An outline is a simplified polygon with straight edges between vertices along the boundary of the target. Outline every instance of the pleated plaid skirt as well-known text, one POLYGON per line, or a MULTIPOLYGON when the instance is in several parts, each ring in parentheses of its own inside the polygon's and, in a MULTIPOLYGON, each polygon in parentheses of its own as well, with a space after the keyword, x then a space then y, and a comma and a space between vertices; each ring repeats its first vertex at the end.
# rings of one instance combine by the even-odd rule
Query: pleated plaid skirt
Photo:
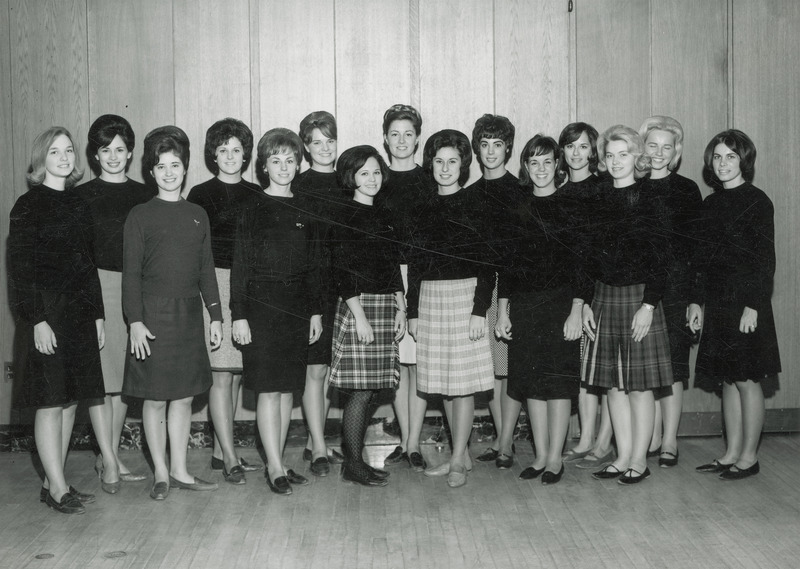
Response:
POLYGON ((368 321, 372 327, 375 339, 371 344, 360 343, 357 335, 354 316, 344 300, 339 297, 333 328, 331 373, 329 381, 334 386, 344 389, 373 390, 396 387, 400 376, 398 343, 394 339, 394 324, 397 307, 394 294, 376 294, 360 293, 360 302, 368 321))
POLYGON ((670 347, 664 313, 660 302, 654 310, 652 323, 648 333, 641 342, 633 342, 631 327, 634 315, 641 306, 645 285, 612 286, 597 282, 592 307, 597 328, 594 341, 586 339, 582 355, 581 380, 585 385, 603 388, 617 388, 626 392, 651 390, 672 385, 673 381, 670 347))
POLYGON ((477 278, 439 281, 423 281, 420 292, 417 343, 417 388, 424 393, 451 396, 464 396, 492 389, 494 385, 494 371, 489 342, 488 319, 486 332, 481 340, 472 342, 469 337, 469 326, 477 278))

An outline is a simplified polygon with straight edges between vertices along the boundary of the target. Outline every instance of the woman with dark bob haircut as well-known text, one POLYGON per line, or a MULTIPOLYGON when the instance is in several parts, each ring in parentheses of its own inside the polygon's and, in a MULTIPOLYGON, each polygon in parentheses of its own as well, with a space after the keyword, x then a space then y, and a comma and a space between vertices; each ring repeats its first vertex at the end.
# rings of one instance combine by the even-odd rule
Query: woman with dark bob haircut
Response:
POLYGON ((443 130, 430 137, 425 145, 423 166, 437 184, 438 192, 419 213, 417 236, 409 262, 409 331, 417 340, 418 390, 425 394, 442 396, 452 435, 452 454, 449 461, 424 471, 427 476, 447 476, 450 487, 462 487, 472 466, 467 447, 474 417, 474 393, 492 390, 494 378, 486 319, 494 283, 494 270, 487 262, 490 252, 486 242, 481 199, 475 193, 463 189, 463 184, 468 180, 471 150, 468 138, 457 130, 443 130))
MULTIPOLYGON (((243 207, 260 192, 260 188, 242 177, 250 162, 253 148, 253 134, 241 120, 226 118, 213 123, 206 132, 204 151, 205 164, 215 177, 190 189, 187 200, 203 207, 209 218, 211 233, 211 243, 223 312, 223 338, 232 338, 230 308, 230 270, 232 263, 236 222, 243 207)), ((211 461, 211 470, 221 470, 226 481, 232 484, 245 484, 245 471, 259 470, 260 466, 250 465, 236 454, 233 436, 233 425, 242 371, 242 354, 235 341, 229 341, 214 349, 209 349, 213 383, 209 395, 209 408, 214 429, 214 445, 211 461)), ((211 325, 206 317, 206 327, 211 325)))
POLYGON ((716 190, 704 200, 699 246, 693 259, 693 267, 701 277, 691 292, 688 316, 691 329, 702 332, 696 367, 696 385, 708 390, 719 390, 721 383, 723 415, 727 446, 723 456, 696 468, 697 472, 716 473, 724 480, 737 480, 757 474, 759 470, 757 451, 765 414, 764 396, 760 380, 782 371, 771 301, 775 263, 774 238, 774 207, 768 196, 752 184, 755 171, 756 149, 751 139, 743 132, 733 129, 717 134, 706 147, 704 157, 706 177, 715 181, 716 190))
POLYGON ((123 263, 123 227, 131 208, 153 198, 157 194, 153 188, 128 178, 127 174, 135 144, 135 134, 129 122, 121 116, 107 114, 97 118, 89 129, 86 153, 90 164, 97 177, 78 187, 77 191, 89 204, 93 217, 95 262, 97 266, 104 299, 106 344, 101 353, 105 390, 105 419, 116 468, 105 468, 103 456, 99 454, 94 465, 105 491, 115 493, 120 486, 114 483, 114 473, 118 468, 121 481, 142 481, 146 479, 145 474, 133 474, 119 459, 118 447, 127 412, 127 403, 121 395, 128 333, 122 310, 121 287, 123 263))
POLYGON ((379 391, 385 389, 396 390, 400 373, 398 343, 406 329, 406 307, 399 267, 400 253, 392 221, 385 209, 374 209, 374 200, 390 171, 376 149, 370 146, 358 146, 345 151, 339 160, 337 175, 341 189, 353 191, 353 207, 329 233, 335 287, 338 299, 333 338, 330 383, 347 395, 343 412, 343 448, 346 460, 343 471, 344 480, 367 486, 386 486, 388 473, 365 464, 362 456, 365 434, 379 391))

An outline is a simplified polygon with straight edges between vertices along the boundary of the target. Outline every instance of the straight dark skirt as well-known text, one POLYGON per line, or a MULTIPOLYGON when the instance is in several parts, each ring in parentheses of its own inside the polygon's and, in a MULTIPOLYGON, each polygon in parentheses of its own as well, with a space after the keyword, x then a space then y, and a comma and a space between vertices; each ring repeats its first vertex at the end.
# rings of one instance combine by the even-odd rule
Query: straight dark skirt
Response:
POLYGON ((54 355, 44 355, 35 349, 33 325, 19 321, 15 331, 15 360, 16 374, 14 401, 17 408, 35 408, 60 406, 81 400, 102 400, 105 394, 96 327, 94 316, 96 311, 81 294, 42 292, 43 301, 49 305, 47 322, 55 333, 57 345, 54 355))
POLYGON ((689 359, 691 348, 696 342, 696 337, 687 326, 686 313, 688 302, 688 268, 685 263, 675 263, 669 273, 668 287, 663 296, 662 305, 667 327, 674 382, 682 382, 684 389, 688 388, 688 382, 690 375, 689 359))
POLYGON ((203 317, 204 307, 201 296, 185 298, 171 298, 143 295, 143 322, 156 338, 149 341, 151 355, 143 360, 138 360, 130 352, 130 339, 128 343, 123 391, 125 395, 156 401, 171 401, 198 395, 208 390, 212 384, 211 371, 206 345, 203 317))
POLYGON ((247 312, 247 320, 250 327, 252 339, 251 344, 242 347, 244 385, 255 392, 302 392, 304 388, 309 349, 308 339, 310 319, 305 301, 305 290, 300 283, 251 283, 248 291, 251 297, 247 312))
POLYGON ((519 401, 530 399, 548 400, 577 398, 580 385, 580 340, 568 341, 564 339, 563 326, 572 306, 572 294, 568 289, 561 288, 523 294, 514 298, 510 305, 513 339, 509 343, 509 364, 508 395, 519 401))

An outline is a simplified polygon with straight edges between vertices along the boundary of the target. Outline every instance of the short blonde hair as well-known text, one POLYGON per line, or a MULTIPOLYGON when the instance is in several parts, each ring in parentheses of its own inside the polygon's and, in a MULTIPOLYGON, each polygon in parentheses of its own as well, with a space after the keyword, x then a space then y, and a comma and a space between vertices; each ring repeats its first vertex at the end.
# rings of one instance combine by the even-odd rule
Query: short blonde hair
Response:
POLYGON ((673 118, 668 116, 652 116, 644 121, 639 130, 639 134, 642 140, 645 144, 650 133, 655 130, 660 130, 668 132, 672 134, 674 138, 675 155, 667 166, 670 171, 677 169, 682 156, 682 144, 684 136, 683 128, 679 122, 673 118))
POLYGON ((37 136, 33 141, 30 164, 26 179, 31 186, 41 185, 44 181, 46 174, 46 167, 45 163, 48 151, 57 137, 63 135, 67 137, 73 145, 74 155, 74 166, 73 170, 67 177, 65 183, 66 188, 72 187, 83 178, 83 170, 80 158, 80 153, 75 150, 74 140, 71 134, 65 127, 57 126, 52 126, 37 136))
POLYGON ((626 143, 628 150, 635 158, 634 166, 635 170, 634 174, 636 178, 644 177, 651 170, 651 162, 650 157, 645 154, 643 140, 637 132, 631 128, 623 125, 614 125, 603 132, 598 139, 597 146, 599 161, 598 166, 601 171, 608 171, 605 161, 605 150, 608 143, 612 141, 622 141, 626 143))

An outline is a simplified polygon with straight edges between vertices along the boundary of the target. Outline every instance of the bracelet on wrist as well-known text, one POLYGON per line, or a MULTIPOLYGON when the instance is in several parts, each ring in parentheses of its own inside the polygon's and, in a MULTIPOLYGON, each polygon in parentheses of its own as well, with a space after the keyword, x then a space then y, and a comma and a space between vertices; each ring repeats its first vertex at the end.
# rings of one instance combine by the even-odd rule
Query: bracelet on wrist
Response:
POLYGON ((646 303, 642 303, 642 307, 643 307, 650 311, 654 311, 654 306, 650 304, 646 303))

